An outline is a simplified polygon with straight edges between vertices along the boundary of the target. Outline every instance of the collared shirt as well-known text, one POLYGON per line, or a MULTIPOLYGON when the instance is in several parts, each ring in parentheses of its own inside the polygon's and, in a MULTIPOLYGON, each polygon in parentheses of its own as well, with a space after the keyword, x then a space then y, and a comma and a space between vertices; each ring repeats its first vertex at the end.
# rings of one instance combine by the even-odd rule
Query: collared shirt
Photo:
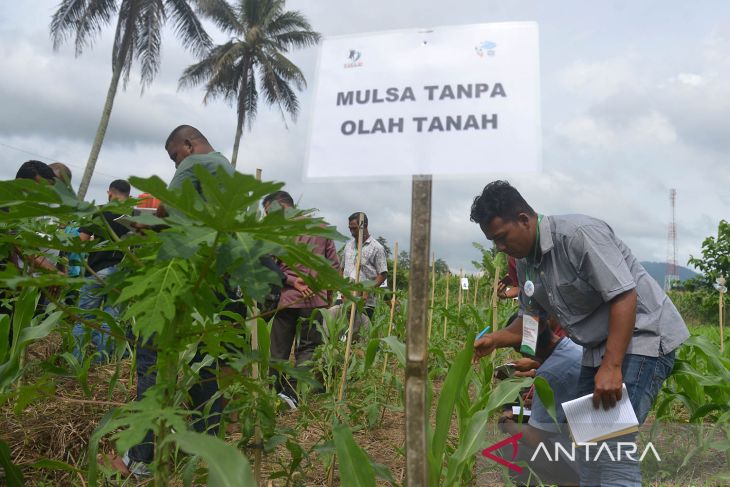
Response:
POLYGON ((580 365, 582 354, 582 348, 565 336, 559 341, 545 361, 536 371, 536 376, 544 378, 549 384, 554 394, 554 400, 556 411, 557 425, 552 419, 540 399, 538 394, 534 394, 531 410, 531 416, 528 422, 529 425, 547 432, 556 433, 560 432, 561 425, 567 421, 561 403, 577 398, 578 392, 578 380, 580 373, 580 365))
POLYGON ((540 250, 535 262, 531 257, 518 260, 518 276, 521 283, 531 280, 535 288, 532 298, 520 293, 520 314, 554 314, 571 339, 584 347, 582 365, 598 367, 605 352, 605 345, 608 334, 610 300, 631 289, 637 289, 637 313, 633 336, 626 353, 656 357, 672 352, 690 336, 682 318, 669 298, 633 255, 629 249, 605 222, 585 215, 544 216, 540 224, 540 250))
MULTIPOLYGON (((294 288, 294 284, 298 276, 293 270, 281 262, 280 267, 286 278, 286 282, 282 289, 279 303, 279 307, 287 306, 293 308, 316 308, 328 306, 327 291, 323 291, 309 299, 301 300, 302 294, 294 288)), ((330 239, 320 236, 299 236, 295 238, 295 243, 304 244, 310 247, 312 253, 325 257, 331 264, 334 269, 338 270, 340 266, 339 260, 334 242, 330 239)), ((316 273, 310 269, 298 264, 297 268, 301 274, 305 274, 316 277, 316 273)))
POLYGON ((194 166, 201 166, 214 176, 219 168, 230 174, 234 173, 234 168, 226 158, 220 152, 211 152, 206 154, 193 154, 185 158, 177 167, 174 175, 167 189, 178 189, 182 187, 185 180, 190 180, 198 193, 202 194, 201 187, 194 170, 194 166))
MULTIPOLYGON (((384 247, 371 235, 362 243, 362 257, 361 261, 359 282, 366 280, 373 280, 382 273, 387 271, 387 265, 384 247)), ((355 281, 356 273, 357 242, 356 239, 351 239, 345 244, 344 255, 344 265, 343 276, 355 281)), ((375 306, 375 295, 369 292, 365 305, 371 307, 375 306)))

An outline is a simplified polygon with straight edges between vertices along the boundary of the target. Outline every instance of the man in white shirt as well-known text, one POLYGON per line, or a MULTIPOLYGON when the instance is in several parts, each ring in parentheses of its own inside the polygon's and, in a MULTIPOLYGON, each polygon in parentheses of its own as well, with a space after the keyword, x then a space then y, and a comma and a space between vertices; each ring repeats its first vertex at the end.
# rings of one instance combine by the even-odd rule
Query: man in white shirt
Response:
MULTIPOLYGON (((360 267, 360 273, 358 282, 367 281, 374 281, 373 287, 378 288, 387 279, 387 265, 384 247, 373 237, 368 232, 368 217, 363 212, 354 212, 348 219, 348 227, 353 238, 346 243, 344 251, 343 266, 343 276, 356 282, 356 271, 358 228, 361 213, 363 217, 362 238, 362 257, 360 267)), ((365 312, 371 320, 375 307, 375 293, 368 293, 365 304, 365 312)))

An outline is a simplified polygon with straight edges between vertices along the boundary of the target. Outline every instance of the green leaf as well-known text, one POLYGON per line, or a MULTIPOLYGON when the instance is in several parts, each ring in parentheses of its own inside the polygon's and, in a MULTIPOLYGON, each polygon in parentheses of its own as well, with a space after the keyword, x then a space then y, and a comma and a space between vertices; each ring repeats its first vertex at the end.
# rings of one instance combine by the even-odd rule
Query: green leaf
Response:
POLYGON ((557 424, 557 417, 554 393, 549 383, 544 377, 536 376, 534 382, 535 390, 541 402, 554 422, 557 424))
POLYGON ((390 349, 391 351, 397 358, 401 367, 405 367, 406 360, 405 349, 405 344, 399 341, 397 337, 393 336, 389 336, 381 339, 390 349))
POLYGON ((443 458, 456 400, 464 389, 467 376, 471 368, 471 362, 473 351, 474 333, 469 333, 466 338, 466 346, 457 354, 444 382, 436 409, 436 424, 429 454, 429 475, 431 485, 439 485, 443 466, 443 458))
POLYGON ((208 486, 213 487, 252 487, 256 486, 247 458, 233 445, 228 444, 216 437, 210 435, 185 431, 169 435, 165 441, 173 442, 178 445, 180 449, 190 454, 198 456, 208 464, 208 486))
POLYGON ((0 440, 0 464, 3 468, 5 473, 5 477, 8 487, 24 487, 24 478, 19 468, 12 463, 12 461, 9 447, 4 441, 0 440))
POLYGON ((30 465, 31 468, 40 469, 58 470, 76 473, 81 471, 79 469, 65 462, 57 460, 43 458, 36 461, 30 465))
POLYGON ((529 387, 533 382, 533 378, 518 378, 516 379, 509 379, 501 381, 494 389, 491 394, 486 406, 487 410, 491 411, 505 404, 515 401, 518 397, 522 388, 529 387))
POLYGON ((369 341, 367 348, 365 356, 364 369, 366 370, 370 369, 375 359, 377 353, 379 349, 380 340, 376 339, 373 339, 369 341))
POLYGON ((374 470, 366 453, 356 444, 348 427, 342 424, 338 424, 333 429, 333 435, 339 463, 339 468, 341 485, 345 486, 362 487, 370 486, 375 487, 376 483, 374 470))
POLYGON ((485 440, 485 431, 487 427, 490 411, 485 409, 474 414, 470 419, 465 433, 461 438, 458 446, 453 455, 449 458, 447 470, 447 479, 445 485, 455 485, 460 478, 465 466, 474 459, 474 454, 481 448, 482 444, 485 440))

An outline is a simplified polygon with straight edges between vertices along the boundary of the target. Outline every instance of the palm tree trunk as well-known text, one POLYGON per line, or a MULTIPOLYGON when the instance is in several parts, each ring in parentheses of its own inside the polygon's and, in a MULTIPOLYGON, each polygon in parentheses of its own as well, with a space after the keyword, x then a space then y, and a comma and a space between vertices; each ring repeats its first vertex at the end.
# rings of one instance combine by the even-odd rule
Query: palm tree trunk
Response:
POLYGON ((87 192, 104 139, 110 118, 115 97, 122 71, 122 65, 113 67, 113 74, 106 98, 101 119, 99 123, 94 141, 84 172, 79 188, 78 193, 79 199, 83 199, 87 192))
POLYGON ((237 157, 245 119, 245 100, 247 95, 248 87, 247 80, 248 82, 248 70, 245 66, 238 97, 238 118, 233 150, 231 159, 231 163, 234 168, 236 167, 237 157))
POLYGON ((238 150, 239 150, 240 140, 242 136, 242 132, 245 114, 245 112, 239 113, 236 132, 231 160, 231 163, 234 168, 236 167, 238 150))

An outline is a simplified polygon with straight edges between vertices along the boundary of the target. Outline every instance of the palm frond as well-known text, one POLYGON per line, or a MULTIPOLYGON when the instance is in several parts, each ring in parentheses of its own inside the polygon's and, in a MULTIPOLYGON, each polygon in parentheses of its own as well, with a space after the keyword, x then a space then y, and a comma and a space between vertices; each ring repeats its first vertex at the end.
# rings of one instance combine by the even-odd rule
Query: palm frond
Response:
POLYGON ((94 36, 99 34, 102 28, 109 23, 117 9, 117 0, 62 0, 52 18, 50 26, 50 32, 54 49, 58 49, 71 35, 75 34, 75 55, 80 55, 85 47, 91 43, 94 36))
POLYGON ((184 46, 189 49, 197 56, 202 56, 212 47, 212 41, 202 25, 197 15, 191 6, 188 0, 165 0, 165 4, 167 12, 173 23, 173 28, 176 34, 182 41, 184 46))
POLYGON ((261 71, 262 91, 268 104, 279 106, 282 111, 288 113, 294 121, 298 115, 299 103, 295 93, 289 84, 275 69, 268 58, 261 66, 261 71))
POLYGON ((299 48, 304 48, 317 45, 321 39, 321 35, 319 33, 312 31, 304 30, 302 31, 294 31, 281 33, 273 37, 274 41, 280 49, 287 51, 290 47, 299 48))
POLYGON ((162 0, 149 0, 143 4, 135 23, 137 35, 135 39, 135 50, 136 58, 140 63, 141 79, 142 89, 152 81, 159 70, 161 45, 161 30, 165 20, 165 10, 162 0))
POLYGON ((268 62, 273 70, 284 80, 288 83, 293 83, 296 89, 301 91, 306 88, 306 80, 300 69, 285 56, 281 52, 273 51, 268 56, 268 62))
POLYGON ((244 27, 240 22, 233 7, 225 0, 197 0, 197 4, 198 12, 203 16, 209 19, 223 32, 234 35, 240 35, 245 31, 244 27))
POLYGON ((121 69, 123 72, 123 79, 125 87, 129 77, 132 61, 134 57, 137 33, 135 20, 139 12, 139 7, 137 3, 132 1, 124 0, 120 6, 112 51, 112 63, 113 69, 121 69))
POLYGON ((311 26, 301 12, 297 11, 283 11, 271 21, 267 27, 267 31, 270 35, 275 36, 279 34, 296 30, 311 30, 311 26))

